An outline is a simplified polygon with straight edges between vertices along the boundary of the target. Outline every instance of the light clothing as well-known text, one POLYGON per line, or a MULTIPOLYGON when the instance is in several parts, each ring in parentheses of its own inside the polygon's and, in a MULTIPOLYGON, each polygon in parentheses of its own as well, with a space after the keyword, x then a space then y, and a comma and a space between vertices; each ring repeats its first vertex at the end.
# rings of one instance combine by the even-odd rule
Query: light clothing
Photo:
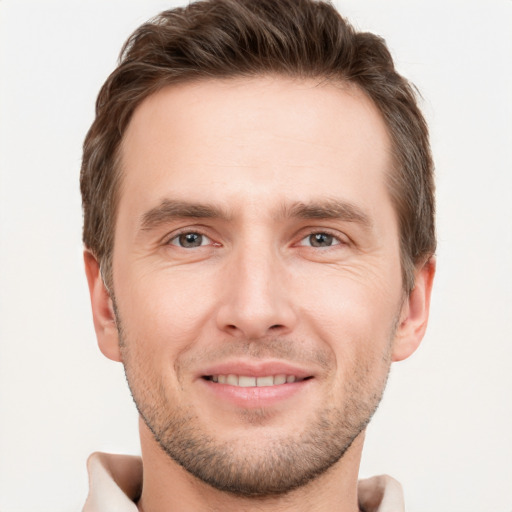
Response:
MULTIPOLYGON (((140 495, 142 483, 142 461, 140 457, 99 453, 95 453, 90 456, 88 463, 89 482, 90 486, 89 493, 82 512, 137 512, 137 507, 134 502, 140 495)), ((386 475, 382 475, 359 481, 358 491, 359 505, 364 512, 405 512, 401 485, 394 479, 386 475)))

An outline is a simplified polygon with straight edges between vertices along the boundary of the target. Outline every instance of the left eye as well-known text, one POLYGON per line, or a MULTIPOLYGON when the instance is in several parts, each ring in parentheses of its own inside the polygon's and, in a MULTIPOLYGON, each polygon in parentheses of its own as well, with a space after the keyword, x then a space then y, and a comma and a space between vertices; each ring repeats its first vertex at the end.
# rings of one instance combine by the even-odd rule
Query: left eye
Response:
POLYGON ((301 240, 300 245, 320 248, 329 247, 340 244, 340 242, 337 238, 332 235, 325 233, 320 232, 318 233, 313 233, 301 240))
POLYGON ((193 232, 187 232, 176 236, 170 240, 169 244, 185 248, 194 248, 210 244, 211 240, 205 235, 199 233, 193 232))

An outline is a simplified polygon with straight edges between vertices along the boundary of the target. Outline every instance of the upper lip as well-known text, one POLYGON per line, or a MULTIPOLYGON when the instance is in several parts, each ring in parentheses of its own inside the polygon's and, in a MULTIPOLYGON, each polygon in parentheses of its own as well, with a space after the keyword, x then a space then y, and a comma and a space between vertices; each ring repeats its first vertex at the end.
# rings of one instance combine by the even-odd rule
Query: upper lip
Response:
POLYGON ((260 361, 234 360, 236 361, 227 361, 209 366, 201 370, 198 375, 198 378, 215 375, 229 375, 229 374, 255 377, 259 377, 275 375, 292 375, 300 379, 314 376, 313 373, 307 369, 289 362, 268 360, 260 361))

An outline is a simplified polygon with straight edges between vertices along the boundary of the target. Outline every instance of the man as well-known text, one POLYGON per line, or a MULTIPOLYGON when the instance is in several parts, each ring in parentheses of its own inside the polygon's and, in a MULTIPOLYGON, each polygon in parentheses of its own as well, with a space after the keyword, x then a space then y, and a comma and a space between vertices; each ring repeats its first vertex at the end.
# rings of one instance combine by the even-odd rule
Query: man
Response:
POLYGON ((403 511, 399 485, 387 476, 356 482, 365 429, 382 396, 391 362, 407 358, 418 347, 426 328, 435 262, 433 178, 427 130, 410 85, 396 72, 384 42, 372 34, 358 33, 328 4, 306 0, 213 0, 166 12, 139 28, 126 43, 119 65, 102 88, 97 103, 97 115, 85 141, 81 179, 84 213, 85 263, 99 347, 107 357, 122 362, 140 418, 141 458, 95 454, 89 461, 91 490, 84 510, 204 511, 403 511))

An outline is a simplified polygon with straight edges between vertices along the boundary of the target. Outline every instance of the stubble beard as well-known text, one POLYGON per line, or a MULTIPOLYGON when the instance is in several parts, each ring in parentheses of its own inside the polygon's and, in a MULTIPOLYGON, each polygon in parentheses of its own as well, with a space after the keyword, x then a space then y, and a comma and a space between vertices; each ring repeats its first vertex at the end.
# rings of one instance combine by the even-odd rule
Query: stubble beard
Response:
MULTIPOLYGON (((324 473, 342 458, 360 433, 364 430, 379 405, 387 380, 391 359, 391 347, 394 329, 389 344, 384 353, 376 355, 373 363, 379 359, 381 377, 376 381, 371 374, 375 366, 361 362, 354 369, 352 377, 346 380, 344 387, 345 402, 317 410, 307 424, 290 426, 287 437, 266 435, 261 439, 233 439, 221 441, 213 436, 191 407, 173 405, 167 398, 162 380, 154 382, 154 377, 149 368, 142 372, 132 361, 130 346, 133 341, 127 343, 120 323, 117 317, 120 343, 127 381, 138 412, 162 449, 168 456, 196 478, 216 489, 238 497, 259 498, 283 495, 307 484, 324 473)), ((249 429, 265 423, 265 410, 253 410, 243 413, 249 429)), ((280 340, 272 340, 274 348, 280 340)))

